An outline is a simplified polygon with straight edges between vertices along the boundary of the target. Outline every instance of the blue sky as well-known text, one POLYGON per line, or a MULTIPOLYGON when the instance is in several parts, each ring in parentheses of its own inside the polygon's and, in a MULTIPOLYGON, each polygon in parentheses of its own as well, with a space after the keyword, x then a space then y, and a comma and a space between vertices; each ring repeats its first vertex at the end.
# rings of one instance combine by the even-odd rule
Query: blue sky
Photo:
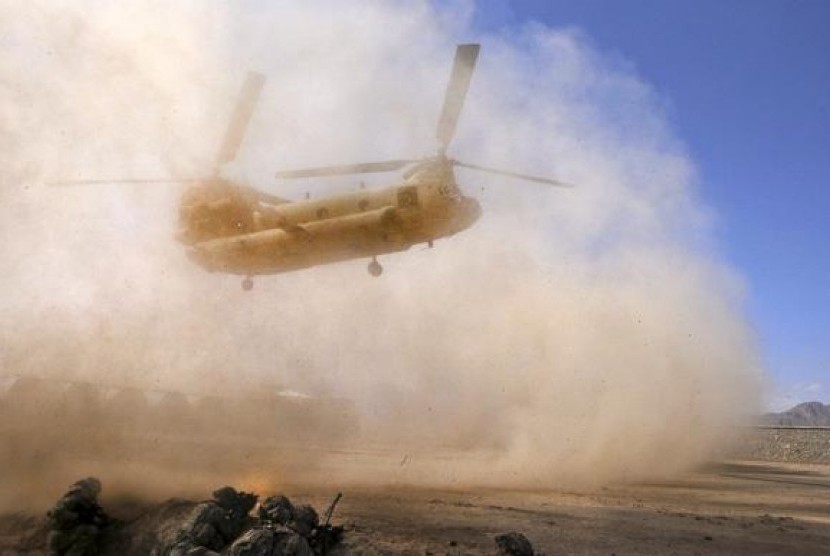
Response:
POLYGON ((747 312, 758 336, 764 362, 775 384, 775 396, 769 404, 776 409, 809 399, 830 400, 830 108, 830 0, 491 0, 477 3, 477 27, 502 31, 534 20, 555 27, 579 27, 605 53, 621 56, 633 64, 639 76, 669 101, 671 122, 701 171, 701 195, 718 216, 716 233, 723 257, 738 269, 748 282, 747 312))

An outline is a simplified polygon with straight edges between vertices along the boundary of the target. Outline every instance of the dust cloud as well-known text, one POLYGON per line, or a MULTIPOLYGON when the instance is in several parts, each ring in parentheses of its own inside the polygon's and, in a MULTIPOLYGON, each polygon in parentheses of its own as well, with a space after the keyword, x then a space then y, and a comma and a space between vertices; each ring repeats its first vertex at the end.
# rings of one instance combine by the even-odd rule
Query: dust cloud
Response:
POLYGON ((328 481, 557 487, 668 476, 709 458, 757 408, 761 372, 742 310, 743 282, 720 256, 712 236, 718 222, 698 197, 696 168, 669 123, 667 102, 623 60, 600 51, 578 30, 531 25, 486 35, 473 28, 474 3, 382 2, 168 2, 101 3, 3 0, 0 12, 0 259, 4 265, 0 309, 0 368, 4 386, 3 507, 48 500, 79 475, 97 474, 117 492, 178 493, 236 475, 271 484, 293 480, 291 465, 248 467, 252 444, 266 444, 277 430, 321 449, 300 454, 306 469, 319 460, 328 481), (383 258, 384 276, 370 279, 363 260, 257 279, 253 292, 241 292, 238 277, 207 273, 189 263, 174 237, 180 185, 137 184, 47 188, 48 180, 206 176, 247 70, 262 71, 269 79, 238 157, 222 174, 277 195, 298 199, 395 181, 395 174, 279 184, 272 177, 276 169, 433 155, 435 127, 456 43, 482 42, 482 52, 450 154, 462 160, 548 176, 579 184, 576 189, 557 189, 458 169, 459 184, 483 203, 484 219, 455 238, 383 258), (318 420, 311 411, 293 420, 244 418, 247 398, 276 390, 301 393, 312 407, 346 407, 340 418, 318 420), (127 388, 152 401, 167 398, 169 413, 144 414, 118 397, 127 388), (203 449, 228 422, 246 427, 250 442, 203 449), (43 379, 56 394, 30 403, 18 392, 22 378, 43 379), (97 402, 77 404, 78 420, 67 420, 62 396, 86 388, 97 402), (182 429, 183 408, 199 404, 202 418, 182 429), (84 411, 101 402, 122 409, 122 416, 84 411), (343 460, 325 456, 329 440, 338 444, 343 460))

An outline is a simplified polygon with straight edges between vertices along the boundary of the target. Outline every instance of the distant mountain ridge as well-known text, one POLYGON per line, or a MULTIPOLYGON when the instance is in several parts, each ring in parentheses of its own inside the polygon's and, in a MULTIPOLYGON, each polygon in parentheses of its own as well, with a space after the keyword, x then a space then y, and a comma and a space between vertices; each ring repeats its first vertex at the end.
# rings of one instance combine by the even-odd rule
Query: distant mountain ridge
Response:
POLYGON ((778 413, 768 413, 763 416, 763 423, 767 425, 780 426, 830 426, 830 404, 826 405, 820 402, 814 401, 800 404, 786 411, 778 413))

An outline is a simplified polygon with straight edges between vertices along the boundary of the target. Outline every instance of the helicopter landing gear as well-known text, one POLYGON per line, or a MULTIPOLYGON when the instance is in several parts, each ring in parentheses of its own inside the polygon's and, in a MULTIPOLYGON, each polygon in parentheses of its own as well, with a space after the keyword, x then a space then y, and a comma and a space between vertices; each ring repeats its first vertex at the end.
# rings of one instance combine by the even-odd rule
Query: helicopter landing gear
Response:
POLYGON ((381 264, 377 260, 374 256, 372 260, 368 266, 368 271, 371 276, 376 277, 380 276, 383 272, 383 268, 381 264))
POLYGON ((242 282, 242 289, 245 291, 249 291, 253 288, 254 284, 252 278, 250 277, 246 277, 242 282))

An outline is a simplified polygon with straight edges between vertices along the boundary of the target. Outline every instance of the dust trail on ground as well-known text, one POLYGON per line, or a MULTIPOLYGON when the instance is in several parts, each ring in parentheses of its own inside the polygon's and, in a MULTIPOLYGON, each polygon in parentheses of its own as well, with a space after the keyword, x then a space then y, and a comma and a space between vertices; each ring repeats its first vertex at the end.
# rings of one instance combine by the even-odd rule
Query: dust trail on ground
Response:
MULTIPOLYGON (((742 312, 743 281, 721 258, 711 235, 716 220, 698 196, 696 169, 665 117, 665 101, 625 63, 601 52, 579 31, 532 24, 496 35, 483 35, 470 26, 475 5, 461 1, 439 9, 426 2, 277 2, 266 5, 145 2, 103 6, 95 2, 5 2, 0 17, 0 118, 0 258, 5 266, 0 309, 0 364, 4 374, 207 396, 246 396, 270 387, 347 400, 354 410, 349 447, 371 446, 415 456, 411 465, 331 467, 325 473, 327 480, 537 486, 588 485, 669 475, 706 459, 756 407, 761 383, 752 335, 742 312), (575 190, 557 190, 458 169, 459 184, 482 201, 486 217, 471 230, 424 250, 384 257, 384 277, 370 280, 362 260, 257 280, 254 292, 242 293, 236 277, 208 274, 190 264, 174 240, 176 204, 183 188, 148 185, 47 189, 42 181, 78 178, 197 176, 207 173, 247 69, 258 70, 270 78, 238 158, 224 174, 291 199, 355 189, 361 177, 310 183, 274 183, 275 169, 431 155, 435 147, 434 130, 456 42, 480 41, 484 47, 450 154, 464 160, 549 176, 579 184, 575 190)), ((56 495, 82 464, 53 465, 64 457, 50 452, 48 408, 31 408, 24 421, 33 433, 3 445, 5 455, 22 463, 3 477, 32 490, 4 487, 3 505, 56 495)), ((141 468, 139 482, 104 460, 86 461, 88 470, 127 488, 169 493, 172 484, 196 486, 231 475, 209 454, 194 464, 141 468)), ((61 431, 62 438, 83 446, 95 424, 79 432, 61 431)), ((239 413, 216 406, 224 423, 235 421, 239 413)), ((129 444, 135 438, 120 428, 113 445, 129 444)), ((366 177, 368 185, 395 181, 391 175, 366 177)), ((315 432, 312 417, 297 428, 315 432)), ((163 423, 150 432, 164 439, 163 423)), ((261 422, 264 437, 275 423, 261 422)))

